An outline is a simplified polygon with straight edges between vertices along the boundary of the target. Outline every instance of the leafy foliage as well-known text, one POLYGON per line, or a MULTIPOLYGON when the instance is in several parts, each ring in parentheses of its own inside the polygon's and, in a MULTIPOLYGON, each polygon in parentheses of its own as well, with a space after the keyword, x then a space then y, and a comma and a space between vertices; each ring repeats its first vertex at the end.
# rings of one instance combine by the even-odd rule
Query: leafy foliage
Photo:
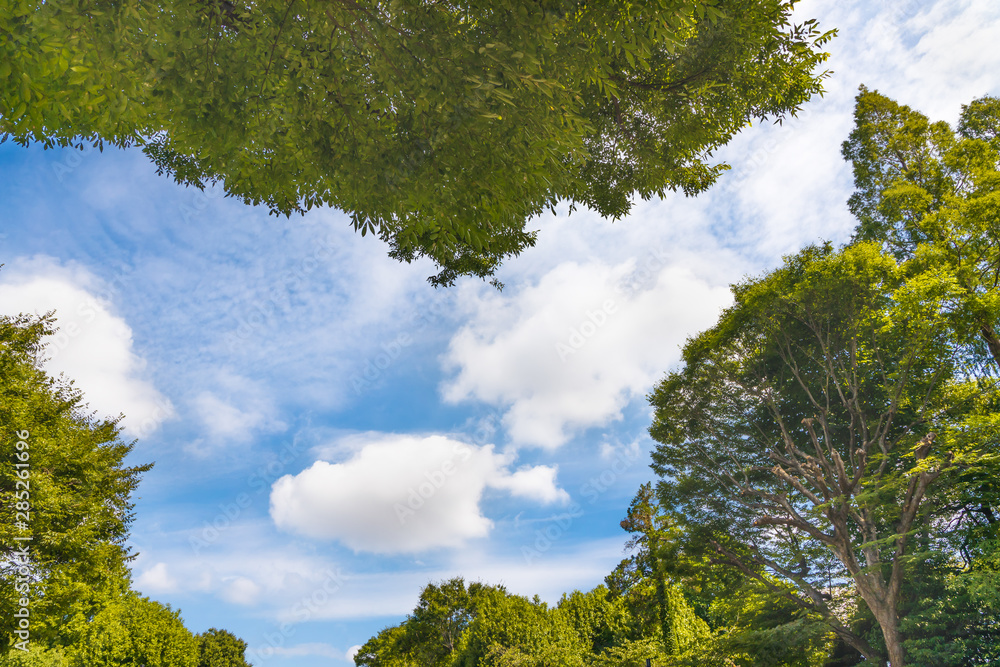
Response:
POLYGON ((856 126, 842 150, 846 159, 852 160, 856 189, 848 204, 859 220, 856 238, 877 242, 901 260, 909 260, 911 271, 948 271, 958 288, 951 326, 980 335, 994 365, 1000 364, 1000 338, 995 327, 1000 315, 1000 233, 995 222, 1000 213, 1000 98, 984 97, 964 106, 956 132, 944 122, 931 123, 924 115, 863 87, 856 103, 856 126))
POLYGON ((644 484, 630 506, 622 527, 633 535, 629 544, 633 552, 607 579, 616 599, 625 600, 636 618, 646 619, 641 625, 642 635, 648 639, 665 637, 677 664, 710 665, 820 665, 831 650, 829 628, 817 619, 804 614, 800 607, 786 598, 777 580, 767 577, 767 584, 706 558, 695 533, 684 527, 683 518, 667 514, 658 503, 651 485, 644 484), (651 616, 664 619, 658 626, 649 622, 651 616))
MULTIPOLYGON (((831 246, 806 249, 763 277, 734 286, 735 305, 724 313, 717 326, 691 340, 684 350, 685 368, 669 375, 650 396, 657 413, 650 433, 661 443, 654 454, 659 504, 683 536, 671 557, 675 564, 702 560, 727 565, 803 608, 802 629, 820 617, 843 642, 873 661, 928 665, 988 664, 996 656, 997 602, 981 582, 995 582, 998 438, 996 370, 1000 360, 996 220, 998 213, 1000 101, 986 97, 964 107, 957 131, 863 88, 856 107, 856 126, 843 151, 853 163, 857 190, 849 202, 859 221, 854 244, 836 252, 831 246)), ((739 633, 728 637, 732 649, 739 647, 739 633)), ((795 629, 793 625, 774 627, 780 633, 795 629)))
POLYGON ((117 421, 97 421, 86 413, 80 393, 67 383, 47 376, 39 367, 45 336, 52 332, 52 317, 0 317, 0 427, 4 465, 0 467, 0 542, 4 551, 0 571, 0 607, 3 611, 0 653, 6 649, 13 633, 16 602, 23 596, 31 600, 31 640, 64 647, 77 641, 83 625, 103 603, 127 589, 129 553, 124 544, 132 517, 131 494, 148 465, 125 467, 122 462, 133 446, 121 440, 117 421), (11 557, 27 543, 29 582, 17 582, 19 563, 11 557), (19 528, 18 501, 31 506, 23 530, 19 528), (28 467, 16 468, 16 461, 25 461, 28 467), (30 541, 16 541, 14 537, 31 537, 30 541))
POLYGON ((418 0, 368 4, 306 0, 200 0, 116 1, 3 0, 0 9, 0 131, 19 141, 66 145, 81 140, 140 145, 161 171, 196 187, 220 180, 230 195, 285 215, 326 204, 350 212, 356 230, 378 234, 399 260, 429 256, 442 269, 431 282, 448 285, 459 275, 491 276, 500 262, 534 243, 525 221, 564 200, 588 206, 606 216, 622 217, 636 195, 646 198, 677 188, 691 195, 708 187, 726 166, 709 164, 709 155, 753 119, 783 118, 820 90, 822 47, 833 33, 821 33, 812 19, 796 26, 789 21, 795 0, 676 0, 649 3, 503 0, 496 2, 429 2, 418 0))
POLYGON ((671 587, 666 595, 674 630, 667 642, 661 633, 650 637, 643 635, 642 621, 634 615, 628 601, 603 586, 586 593, 577 591, 565 596, 554 609, 540 601, 509 594, 503 588, 474 583, 467 588, 461 578, 426 586, 414 611, 402 625, 385 629, 366 643, 354 659, 358 667, 407 667, 413 665, 520 667, 582 667, 594 665, 644 665, 647 658, 655 659, 659 667, 685 664, 678 661, 683 652, 692 653, 697 643, 707 637, 707 626, 697 617, 679 590, 671 587))
POLYGON ((207 631, 196 636, 198 643, 198 660, 197 667, 250 667, 244 657, 247 646, 246 642, 240 639, 228 631, 212 628, 207 631))
POLYGON ((68 659, 60 649, 41 648, 37 645, 32 645, 28 651, 13 650, 4 655, 0 655, 0 667, 71 667, 68 659))
POLYGON ((839 638, 872 660, 890 659, 893 665, 905 664, 899 622, 913 602, 908 597, 916 568, 932 569, 938 554, 947 560, 948 545, 935 537, 937 499, 947 495, 948 483, 971 470, 995 470, 999 459, 990 445, 998 435, 996 415, 977 410, 972 395, 996 396, 992 380, 972 378, 965 364, 971 339, 949 326, 950 305, 959 289, 948 272, 909 273, 872 243, 859 242, 840 251, 815 247, 788 259, 782 269, 734 288, 736 304, 724 314, 717 326, 689 342, 684 351, 685 368, 669 375, 650 396, 657 413, 650 433, 661 443, 654 454, 654 468, 663 478, 657 490, 664 507, 697 528, 718 559, 767 584, 761 568, 797 592, 791 597, 804 609, 823 618, 839 638), (831 606, 833 587, 850 583, 881 627, 884 643, 881 647, 850 629, 831 606))
POLYGON ((100 611, 88 625, 81 645, 73 654, 72 667, 118 667, 124 665, 143 665, 147 667, 199 667, 199 642, 183 625, 178 612, 149 599, 133 594, 113 602, 100 611))

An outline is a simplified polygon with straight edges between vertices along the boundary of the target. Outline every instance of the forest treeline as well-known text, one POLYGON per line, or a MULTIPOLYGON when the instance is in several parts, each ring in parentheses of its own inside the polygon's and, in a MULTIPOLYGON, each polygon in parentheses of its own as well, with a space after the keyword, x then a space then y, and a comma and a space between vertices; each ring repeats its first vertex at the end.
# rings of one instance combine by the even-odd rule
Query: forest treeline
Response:
POLYGON ((455 580, 427 585, 410 617, 372 638, 355 658, 358 667, 526 667, 619 665, 825 667, 859 664, 932 667, 986 665, 1000 663, 1000 336, 1000 98, 984 97, 964 106, 956 129, 863 88, 857 98, 854 128, 842 151, 853 164, 856 189, 848 204, 859 222, 850 244, 809 246, 766 274, 732 286, 734 301, 715 326, 687 341, 681 368, 668 374, 648 397, 656 413, 649 433, 657 443, 651 462, 659 481, 641 487, 621 524, 632 536, 629 555, 600 586, 586 593, 574 592, 552 607, 485 584, 455 580))

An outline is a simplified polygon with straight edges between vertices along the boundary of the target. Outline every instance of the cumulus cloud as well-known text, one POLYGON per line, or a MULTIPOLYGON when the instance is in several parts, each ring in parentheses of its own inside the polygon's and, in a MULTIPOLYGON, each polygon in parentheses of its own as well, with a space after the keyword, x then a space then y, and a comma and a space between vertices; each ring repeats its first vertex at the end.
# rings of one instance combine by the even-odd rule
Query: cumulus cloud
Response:
POLYGON ((646 392, 679 356, 679 347, 689 334, 711 324, 730 297, 727 288, 711 286, 687 270, 665 264, 662 254, 654 253, 613 266, 599 262, 561 264, 513 296, 477 291, 462 294, 473 313, 469 322, 451 340, 444 365, 455 374, 442 386, 445 400, 452 402, 474 399, 506 408, 504 423, 513 443, 556 448, 581 429, 605 425, 621 416, 621 409, 633 398, 646 392))
POLYGON ((89 407, 103 417, 113 417, 124 412, 123 426, 128 435, 140 437, 154 432, 161 422, 173 415, 173 406, 144 376, 145 360, 134 352, 132 330, 124 319, 114 313, 111 303, 100 294, 105 291, 99 280, 84 268, 74 265, 63 266, 48 256, 14 260, 0 272, 0 312, 7 315, 26 313, 42 314, 54 309, 59 331, 47 343, 44 369, 51 374, 65 373, 82 392, 89 407))
POLYGON ((486 487, 505 490, 515 496, 543 503, 566 502, 570 496, 555 485, 556 469, 542 465, 510 472, 511 456, 495 453, 492 445, 472 446, 441 435, 420 436, 406 435, 366 434, 354 443, 354 454, 341 464, 319 460, 298 475, 286 475, 272 485, 270 515, 278 527, 313 537, 339 540, 354 550, 383 553, 418 552, 440 547, 457 547, 474 538, 486 537, 493 524, 480 510, 480 501, 486 487))

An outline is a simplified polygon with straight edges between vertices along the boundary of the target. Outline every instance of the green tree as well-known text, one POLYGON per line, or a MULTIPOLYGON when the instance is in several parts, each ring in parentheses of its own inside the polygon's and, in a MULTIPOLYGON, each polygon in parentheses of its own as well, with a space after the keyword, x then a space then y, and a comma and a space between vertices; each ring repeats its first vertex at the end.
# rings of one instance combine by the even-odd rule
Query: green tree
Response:
POLYGON ((848 204, 859 221, 855 238, 877 242, 901 260, 910 260, 910 271, 949 271, 959 288, 951 325, 978 333, 994 363, 1000 366, 1000 334, 997 329, 1000 310, 1000 231, 996 224, 1000 209, 1000 98, 985 97, 963 106, 957 131, 944 122, 931 123, 927 117, 876 92, 862 88, 857 98, 854 129, 843 147, 843 155, 852 162, 856 189, 848 204))
POLYGON ((456 578, 440 584, 430 584, 423 590, 414 612, 399 626, 387 628, 364 644, 354 659, 358 667, 423 667, 433 665, 455 667, 583 667, 587 648, 574 624, 575 616, 561 609, 550 609, 542 602, 510 594, 503 588, 474 583, 467 587, 462 579, 456 578))
POLYGON ((106 603, 129 588, 127 563, 132 557, 124 545, 132 515, 130 495, 149 465, 126 467, 122 463, 134 445, 121 441, 118 421, 96 420, 87 413, 81 394, 65 381, 47 376, 40 368, 46 337, 53 332, 52 316, 38 317, 0 317, 0 454, 4 462, 0 469, 0 545, 4 552, 0 569, 1 654, 6 651, 14 634, 22 597, 28 601, 31 643, 54 646, 74 646, 88 620, 106 603))
POLYGON ((794 0, 676 0, 647 3, 565 0, 444 3, 410 0, 389 3, 319 2, 312 0, 82 0, 3 0, 0 4, 0 131, 20 142, 140 144, 160 170, 197 187, 221 180, 228 194, 284 215, 326 204, 349 212, 358 231, 375 233, 390 243, 392 256, 407 261, 426 255, 441 267, 433 282, 448 285, 459 275, 491 276, 500 262, 535 242, 525 222, 562 200, 585 205, 614 218, 627 214, 634 196, 648 198, 678 188, 691 195, 708 187, 726 166, 710 164, 710 154, 754 119, 784 118, 821 89, 822 46, 833 33, 820 33, 814 20, 791 24, 794 0))
MULTIPOLYGON (((907 264, 909 273, 949 274, 957 289, 949 309, 952 327, 966 335, 979 336, 979 344, 969 350, 976 362, 992 374, 1000 370, 1000 337, 997 332, 1000 309, 1000 237, 996 224, 1000 211, 1000 99, 986 96, 963 106, 956 128, 935 121, 874 91, 862 88, 857 98, 854 130, 842 148, 845 158, 852 161, 856 190, 849 203, 859 222, 855 238, 876 242, 907 264)), ((943 664, 943 657, 956 652, 966 654, 979 665, 999 659, 996 632, 997 602, 977 582, 996 579, 994 550, 1000 533, 1000 488, 996 475, 982 469, 972 469, 953 479, 942 509, 947 518, 947 533, 963 565, 950 580, 925 591, 924 614, 912 614, 911 631, 926 628, 927 636, 916 639, 913 650, 936 657, 925 664, 943 664), (955 627, 965 628, 966 635, 956 640, 955 627), (952 632, 940 632, 942 625, 952 625, 952 632)), ((987 402, 980 407, 984 412, 997 409, 987 402)))
POLYGON ((402 645, 408 628, 404 625, 386 627, 371 638, 360 648, 354 659, 356 667, 415 667, 419 664, 414 660, 410 652, 402 645))
POLYGON ((51 649, 43 648, 35 644, 30 647, 28 651, 12 650, 4 655, 0 655, 0 667, 71 667, 68 659, 60 649, 51 649))
MULTIPOLYGON (((639 631, 633 638, 657 639, 662 647, 663 664, 770 666, 808 666, 821 664, 829 652, 829 628, 763 583, 705 557, 698 540, 684 526, 684 518, 667 514, 657 501, 651 483, 641 486, 620 526, 633 535, 629 545, 632 552, 607 579, 615 597, 627 602, 639 631)), ((780 582, 761 573, 768 583, 780 589, 780 582)))
POLYGON ((634 535, 627 546, 635 551, 632 556, 621 563, 615 571, 621 576, 611 578, 617 593, 624 595, 637 619, 641 619, 639 637, 659 637, 669 655, 679 655, 703 643, 709 637, 709 628, 705 621, 697 615, 671 576, 669 563, 675 556, 678 528, 658 511, 650 484, 644 484, 629 507, 626 519, 621 522, 622 528, 634 535))
MULTIPOLYGON (((467 585, 461 577, 446 581, 428 584, 421 592, 417 605, 403 624, 385 629, 362 646, 355 658, 356 665, 367 667, 441 666, 452 664, 465 639, 465 633, 479 611, 480 604, 494 589, 478 582, 467 585)), ((498 595, 507 595, 499 588, 498 595)))
POLYGON ((469 625, 454 663, 458 667, 543 667, 547 665, 562 667, 583 667, 586 648, 567 615, 551 609, 537 598, 530 600, 524 597, 510 594, 501 588, 492 588, 485 591, 478 603, 476 616, 469 625))
POLYGON ((685 518, 698 540, 712 548, 716 560, 730 564, 823 619, 840 639, 877 664, 888 659, 893 667, 907 665, 901 621, 914 606, 912 583, 951 555, 947 540, 938 539, 939 498, 947 496, 950 483, 971 471, 995 475, 998 456, 991 446, 998 434, 997 412, 987 408, 998 396, 991 379, 975 376, 967 361, 976 342, 951 325, 951 308, 961 288, 947 271, 912 274, 872 243, 858 243, 839 251, 814 247, 786 260, 783 268, 734 288, 735 303, 715 327, 691 340, 684 349, 684 368, 669 375, 649 397, 657 413, 650 431, 658 443, 652 465, 662 479, 656 490, 664 508, 685 518), (834 604, 836 590, 851 585, 881 630, 881 638, 863 637, 842 620, 834 604), (765 573, 781 582, 772 585, 765 573))
POLYGON ((599 654, 607 649, 631 638, 637 638, 632 615, 622 596, 614 596, 606 586, 601 585, 588 592, 574 591, 568 595, 564 594, 558 605, 559 610, 575 630, 590 653, 599 654))
POLYGON ((199 667, 199 642, 183 624, 177 611, 147 598, 131 594, 106 605, 90 622, 79 645, 72 653, 72 667, 121 667, 134 665, 148 667, 199 667))
POLYGON ((244 658, 247 647, 246 642, 227 631, 213 628, 196 636, 198 643, 198 660, 197 667, 250 667, 244 658))
POLYGON ((463 634, 477 611, 479 598, 486 589, 482 584, 475 582, 466 587, 464 580, 459 577, 437 584, 429 584, 422 590, 417 606, 406 622, 406 637, 402 645, 421 665, 434 666, 448 664, 458 647, 463 634))

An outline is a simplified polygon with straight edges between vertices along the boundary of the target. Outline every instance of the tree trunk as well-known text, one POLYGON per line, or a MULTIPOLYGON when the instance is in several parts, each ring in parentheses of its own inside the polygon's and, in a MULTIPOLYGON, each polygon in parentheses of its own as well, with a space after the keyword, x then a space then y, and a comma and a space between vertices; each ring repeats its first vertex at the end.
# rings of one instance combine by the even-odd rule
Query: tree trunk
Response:
POLYGON ((882 631, 886 646, 886 650, 890 667, 905 667, 905 655, 902 643, 902 636, 899 630, 899 622, 894 605, 881 605, 876 609, 869 606, 882 631))

